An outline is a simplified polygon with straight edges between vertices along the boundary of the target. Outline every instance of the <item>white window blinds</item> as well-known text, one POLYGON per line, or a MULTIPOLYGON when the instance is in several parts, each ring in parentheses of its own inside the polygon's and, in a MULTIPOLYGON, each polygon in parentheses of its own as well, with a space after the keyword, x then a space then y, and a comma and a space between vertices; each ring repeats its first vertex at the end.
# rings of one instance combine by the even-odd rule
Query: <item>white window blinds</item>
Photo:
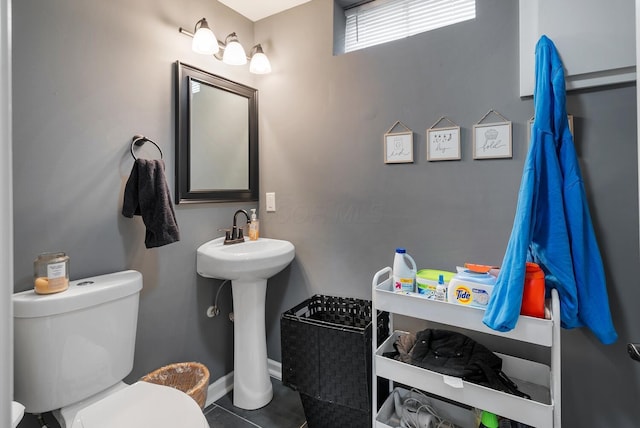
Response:
POLYGON ((371 46, 406 37, 475 18, 475 0, 376 0, 345 11, 346 22, 345 35, 345 53, 371 46))

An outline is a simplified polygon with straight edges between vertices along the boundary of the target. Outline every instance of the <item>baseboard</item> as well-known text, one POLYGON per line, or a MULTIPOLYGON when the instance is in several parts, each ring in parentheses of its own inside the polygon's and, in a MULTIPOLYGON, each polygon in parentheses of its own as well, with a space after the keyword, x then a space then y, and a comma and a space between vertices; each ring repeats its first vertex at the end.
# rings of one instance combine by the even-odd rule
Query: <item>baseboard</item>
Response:
POLYGON ((268 358, 267 364, 268 362, 268 371, 271 377, 281 381, 282 379, 282 365, 280 362, 269 359, 268 358))
POLYGON ((205 407, 209 406, 230 392, 233 388, 233 370, 231 372, 220 378, 215 381, 209 385, 207 392, 207 397, 205 407))
MULTIPOLYGON (((233 370, 227 374, 219 378, 209 385, 207 392, 207 399, 205 405, 207 407, 226 395, 233 390, 233 370)), ((274 378, 280 380, 282 379, 282 367, 281 363, 270 359, 267 362, 269 375, 274 378)))

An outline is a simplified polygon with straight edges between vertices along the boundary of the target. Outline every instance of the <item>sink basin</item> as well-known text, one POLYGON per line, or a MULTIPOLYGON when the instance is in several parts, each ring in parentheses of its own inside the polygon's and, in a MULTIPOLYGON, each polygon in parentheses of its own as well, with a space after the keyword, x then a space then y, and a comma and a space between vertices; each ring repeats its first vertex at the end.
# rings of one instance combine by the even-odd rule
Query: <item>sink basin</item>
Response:
POLYGON ((293 260, 295 253, 294 245, 290 242, 282 240, 266 238, 260 238, 255 241, 247 240, 243 243, 224 245, 224 236, 202 244, 197 250, 197 273, 204 277, 233 280, 244 279, 267 279, 280 272, 293 260))
POLYGON ((234 244, 224 245, 224 236, 202 244, 197 250, 197 261, 196 266, 198 274, 204 277, 231 280, 233 303, 234 345, 233 404, 237 407, 249 410, 261 408, 270 402, 273 396, 273 390, 268 371, 265 320, 265 307, 267 280, 282 270, 293 260, 295 253, 294 245, 288 241, 266 238, 234 244))

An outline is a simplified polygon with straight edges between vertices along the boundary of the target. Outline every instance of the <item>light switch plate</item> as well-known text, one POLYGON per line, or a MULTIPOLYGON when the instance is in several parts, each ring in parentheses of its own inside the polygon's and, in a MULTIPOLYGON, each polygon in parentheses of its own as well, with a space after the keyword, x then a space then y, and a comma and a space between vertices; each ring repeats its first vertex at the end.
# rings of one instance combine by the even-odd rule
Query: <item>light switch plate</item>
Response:
POLYGON ((275 192, 267 192, 266 195, 266 211, 269 212, 275 212, 276 210, 276 205, 275 192))

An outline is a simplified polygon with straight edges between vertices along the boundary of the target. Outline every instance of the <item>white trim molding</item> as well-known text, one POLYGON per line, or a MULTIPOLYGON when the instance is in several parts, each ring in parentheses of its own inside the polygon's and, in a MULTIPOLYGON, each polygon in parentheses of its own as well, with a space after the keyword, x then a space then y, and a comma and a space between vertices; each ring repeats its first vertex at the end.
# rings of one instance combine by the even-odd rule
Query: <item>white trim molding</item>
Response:
POLYGON ((12 296, 14 285, 13 262, 13 226, 12 181, 12 126, 11 61, 11 0, 0 0, 0 165, 0 306, 0 380, 0 426, 11 426, 13 389, 13 319, 12 296))
MULTIPOLYGON (((205 407, 210 406, 233 390, 234 371, 232 371, 227 374, 219 378, 208 386, 207 397, 205 407)), ((282 363, 269 359, 267 361, 269 375, 273 378, 280 380, 282 379, 282 363)))

